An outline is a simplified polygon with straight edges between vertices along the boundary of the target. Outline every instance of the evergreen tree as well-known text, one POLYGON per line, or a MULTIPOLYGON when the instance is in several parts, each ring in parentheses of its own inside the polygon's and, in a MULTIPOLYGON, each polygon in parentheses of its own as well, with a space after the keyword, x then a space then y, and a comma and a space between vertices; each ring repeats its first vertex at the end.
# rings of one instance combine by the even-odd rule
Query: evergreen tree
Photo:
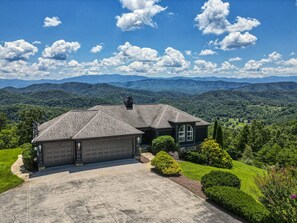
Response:
POLYGON ((7 117, 5 113, 0 113, 0 133, 5 126, 6 126, 7 122, 7 117))
POLYGON ((245 160, 252 160, 254 158, 252 150, 250 146, 248 145, 247 144, 242 155, 242 159, 245 160))
POLYGON ((218 126, 218 123, 216 119, 214 123, 213 135, 213 139, 216 139, 217 130, 218 126))
POLYGON ((241 131, 238 137, 238 140, 237 147, 240 153, 243 153, 249 140, 249 126, 247 125, 245 125, 241 131))
POLYGON ((223 148, 224 147, 223 144, 223 134, 222 127, 219 125, 218 125, 216 133, 216 138, 215 138, 217 143, 223 148))

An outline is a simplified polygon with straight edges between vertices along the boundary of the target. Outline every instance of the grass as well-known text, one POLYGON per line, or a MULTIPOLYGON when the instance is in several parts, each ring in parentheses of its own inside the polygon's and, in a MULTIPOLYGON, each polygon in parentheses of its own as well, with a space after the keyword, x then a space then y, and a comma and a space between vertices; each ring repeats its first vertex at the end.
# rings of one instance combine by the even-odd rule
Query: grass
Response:
POLYGON ((8 149, 0 150, 0 193, 17 186, 21 184, 24 181, 18 177, 11 172, 11 167, 13 163, 17 160, 19 154, 21 154, 21 149, 19 148, 15 148, 17 149, 8 149))
POLYGON ((237 161, 233 161, 233 168, 231 169, 225 169, 208 166, 193 163, 184 161, 180 162, 181 167, 183 175, 191 179, 200 181, 202 176, 208 173, 213 170, 219 170, 233 173, 234 174, 239 178, 241 179, 241 190, 249 194, 256 199, 260 198, 261 193, 259 189, 256 185, 254 181, 255 176, 259 175, 263 175, 265 172, 265 170, 259 168, 244 164, 244 163, 237 161))

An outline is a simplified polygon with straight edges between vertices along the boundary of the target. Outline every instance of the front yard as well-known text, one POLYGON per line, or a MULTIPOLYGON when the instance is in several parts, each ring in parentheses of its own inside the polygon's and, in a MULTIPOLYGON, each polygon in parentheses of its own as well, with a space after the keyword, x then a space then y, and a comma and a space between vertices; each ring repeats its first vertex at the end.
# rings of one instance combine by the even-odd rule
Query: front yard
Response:
POLYGON ((19 148, 15 148, 17 149, 8 149, 0 150, 0 193, 1 193, 11 188, 15 187, 19 185, 24 181, 12 173, 11 172, 11 167, 13 163, 17 160, 19 154, 21 154, 21 149, 19 148))
POLYGON ((208 173, 213 170, 218 170, 230 172, 234 174, 239 178, 241 179, 241 190, 249 194, 256 199, 258 199, 261 194, 260 190, 259 190, 254 181, 255 176, 259 175, 263 175, 265 172, 265 170, 259 168, 244 164, 244 163, 237 161, 233 161, 233 168, 231 169, 225 169, 208 166, 193 163, 184 161, 180 161, 182 162, 179 162, 182 169, 182 174, 191 179, 195 180, 200 181, 202 176, 208 173))

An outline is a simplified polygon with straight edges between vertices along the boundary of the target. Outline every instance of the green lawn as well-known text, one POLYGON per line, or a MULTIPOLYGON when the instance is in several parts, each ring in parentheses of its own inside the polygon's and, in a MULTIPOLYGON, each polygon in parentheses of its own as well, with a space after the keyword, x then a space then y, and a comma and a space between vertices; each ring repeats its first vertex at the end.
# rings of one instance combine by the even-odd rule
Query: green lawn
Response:
POLYGON ((263 175, 265 172, 264 170, 259 168, 244 164, 244 163, 236 161, 233 161, 233 168, 231 169, 225 169, 208 166, 193 163, 189 162, 185 162, 181 161, 180 164, 182 169, 182 173, 188 178, 200 181, 202 176, 208 173, 213 170, 218 170, 230 172, 234 174, 239 178, 241 179, 241 190, 249 194, 255 198, 256 199, 258 199, 261 194, 260 190, 258 188, 255 184, 254 179, 255 176, 259 175, 263 175))
POLYGON ((19 148, 15 149, 10 149, 0 150, 0 193, 1 193, 11 188, 15 187, 23 182, 23 180, 19 178, 15 175, 11 173, 11 167, 13 163, 17 160, 19 154, 21 154, 21 150, 22 149, 19 148))

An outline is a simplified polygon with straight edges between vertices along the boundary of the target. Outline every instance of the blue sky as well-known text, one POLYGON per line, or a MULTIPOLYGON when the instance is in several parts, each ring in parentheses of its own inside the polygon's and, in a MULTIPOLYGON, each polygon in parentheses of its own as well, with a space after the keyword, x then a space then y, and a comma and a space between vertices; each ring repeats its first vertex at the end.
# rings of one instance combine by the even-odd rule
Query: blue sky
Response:
POLYGON ((50 0, 24 0, 20 1, 2 0, 0 10, 0 78, 40 79, 45 78, 60 78, 88 74, 118 73, 125 74, 137 74, 151 76, 216 76, 239 77, 254 77, 276 75, 288 76, 297 74, 297 8, 295 0, 161 0, 102 0, 98 1, 50 0))

